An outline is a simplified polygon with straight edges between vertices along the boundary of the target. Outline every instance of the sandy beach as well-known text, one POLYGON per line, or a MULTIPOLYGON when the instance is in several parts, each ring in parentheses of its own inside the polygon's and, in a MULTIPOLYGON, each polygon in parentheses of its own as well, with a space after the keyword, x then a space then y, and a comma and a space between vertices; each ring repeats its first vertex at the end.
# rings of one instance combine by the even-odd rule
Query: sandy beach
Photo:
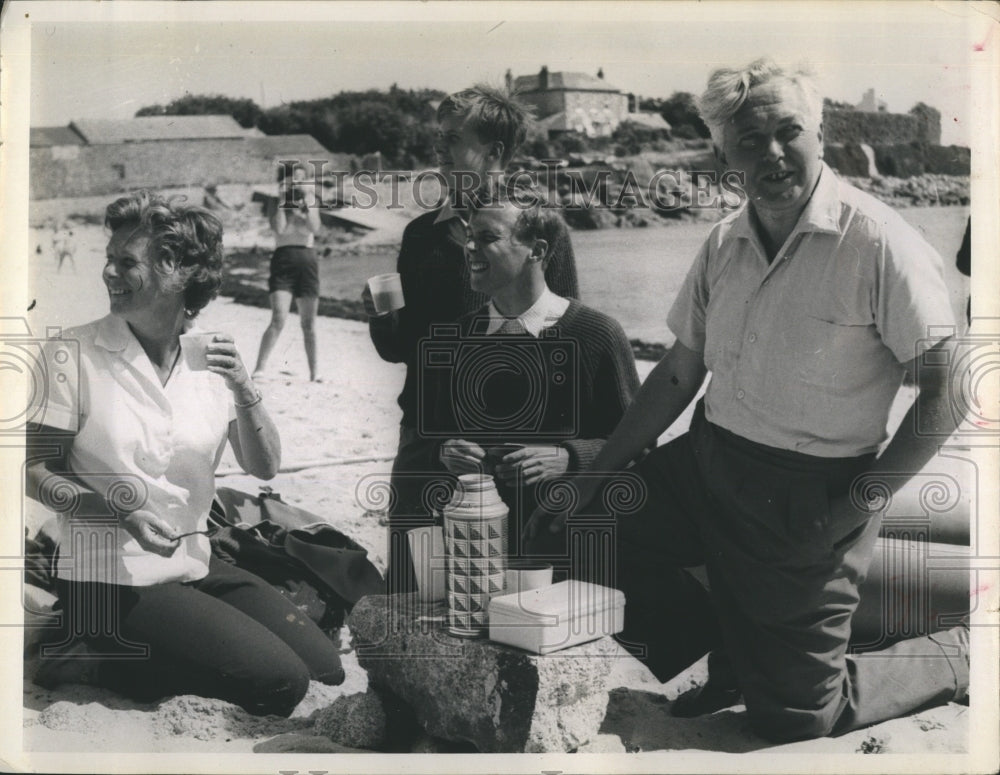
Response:
MULTIPOLYGON (((379 569, 385 569, 384 530, 375 514, 367 513, 358 486, 367 476, 387 474, 397 441, 399 412, 395 402, 405 372, 402 366, 382 362, 371 345, 365 323, 322 317, 317 322, 322 382, 310 383, 297 318, 292 316, 272 359, 272 373, 260 382, 267 406, 281 433, 284 471, 267 484, 287 501, 308 508, 362 543, 379 569)), ((24 681, 24 750, 31 751, 150 752, 198 752, 247 753, 259 742, 286 732, 311 733, 311 714, 338 697, 365 691, 368 682, 352 651, 349 638, 344 638, 342 649, 348 680, 336 689, 316 684, 290 719, 255 718, 227 703, 190 696, 171 698, 152 705, 139 705, 92 687, 67 686, 53 692, 24 681)), ((705 669, 701 662, 663 686, 641 664, 623 653, 613 672, 611 686, 626 689, 615 706, 636 720, 627 730, 609 714, 602 735, 580 753, 641 751, 761 751, 763 744, 747 731, 742 706, 697 720, 671 721, 663 701, 704 679, 705 669)), ((36 335, 53 326, 68 327, 106 314, 107 299, 100 277, 105 238, 99 226, 76 230, 75 266, 64 265, 60 272, 49 253, 50 232, 33 228, 31 245, 41 245, 32 292, 34 307, 24 315, 36 335)), ((803 753, 951 753, 969 750, 969 707, 950 704, 842 736, 765 749, 803 753)), ((200 316, 201 327, 233 333, 245 362, 252 366, 259 339, 270 318, 267 311, 218 298, 200 316)), ((255 493, 262 482, 240 473, 220 476, 217 484, 255 493)), ((225 474, 236 466, 228 452, 220 468, 225 474)), ((645 377, 653 363, 639 362, 640 376, 645 377)), ((37 525, 38 514, 28 514, 29 527, 37 525)), ((686 418, 665 435, 679 432, 686 418)))

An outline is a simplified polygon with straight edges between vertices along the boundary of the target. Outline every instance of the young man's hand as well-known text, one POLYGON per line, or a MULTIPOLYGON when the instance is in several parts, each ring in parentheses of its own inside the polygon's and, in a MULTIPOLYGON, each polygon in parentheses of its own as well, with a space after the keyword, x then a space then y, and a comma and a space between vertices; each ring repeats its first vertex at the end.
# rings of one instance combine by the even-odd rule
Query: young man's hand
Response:
POLYGON ((495 466, 495 476, 502 481, 509 484, 516 481, 523 485, 535 484, 565 474, 569 465, 569 453, 564 447, 553 445, 528 445, 521 449, 508 453, 495 466))
POLYGON ((484 449, 475 443, 460 439, 454 439, 444 442, 441 447, 439 458, 448 471, 455 474, 478 473, 483 470, 483 463, 486 453, 484 449))
POLYGON ((370 288, 366 282, 361 297, 367 315, 371 318, 381 318, 392 313, 381 313, 376 309, 371 292, 370 288))

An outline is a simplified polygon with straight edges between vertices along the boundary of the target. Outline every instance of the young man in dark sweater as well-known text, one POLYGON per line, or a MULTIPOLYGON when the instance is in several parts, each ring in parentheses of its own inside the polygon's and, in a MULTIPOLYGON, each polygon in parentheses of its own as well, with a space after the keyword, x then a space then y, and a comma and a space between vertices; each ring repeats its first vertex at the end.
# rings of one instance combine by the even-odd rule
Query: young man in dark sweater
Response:
MULTIPOLYGON (((367 287, 363 295, 370 318, 370 335, 379 354, 385 361, 407 364, 406 380, 398 401, 402 411, 399 446, 392 470, 393 503, 390 512, 387 582, 390 593, 415 590, 405 532, 414 527, 433 523, 433 514, 423 501, 429 472, 434 471, 433 444, 418 434, 418 414, 425 410, 418 406, 417 373, 418 341, 429 335, 433 324, 454 322, 463 314, 482 307, 488 297, 470 287, 463 249, 466 239, 466 202, 461 201, 477 181, 497 180, 525 138, 528 115, 524 107, 505 93, 489 87, 480 86, 450 95, 438 107, 439 132, 435 148, 441 173, 449 188, 449 197, 440 207, 413 220, 405 229, 396 268, 400 275, 406 306, 395 312, 376 316, 367 287)), ((565 225, 553 239, 546 277, 552 290, 571 299, 579 296, 574 255, 565 225)))
MULTIPOLYGON (((544 206, 540 197, 528 188, 499 193, 471 211, 466 259, 472 288, 490 299, 488 303, 458 320, 457 339, 435 336, 423 344, 422 384, 430 384, 435 404, 423 433, 437 437, 436 450, 439 464, 453 474, 484 472, 493 474, 509 512, 509 554, 521 554, 520 525, 536 506, 536 489, 548 480, 587 468, 627 409, 639 384, 631 347, 619 323, 604 314, 552 291, 546 283, 546 269, 552 257, 551 247, 564 227, 559 211, 544 206)), ((553 546, 546 553, 562 553, 566 549, 553 546)))

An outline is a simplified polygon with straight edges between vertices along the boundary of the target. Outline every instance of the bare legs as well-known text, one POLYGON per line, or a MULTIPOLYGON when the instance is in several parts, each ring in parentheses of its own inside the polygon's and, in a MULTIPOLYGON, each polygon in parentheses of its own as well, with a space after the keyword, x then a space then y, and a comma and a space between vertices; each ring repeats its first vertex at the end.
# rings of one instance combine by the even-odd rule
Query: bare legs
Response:
POLYGON ((300 322, 309 369, 311 381, 318 381, 315 324, 318 305, 318 297, 301 297, 296 301, 300 318, 300 322))
MULTIPOLYGON (((291 292, 278 289, 270 294, 272 318, 261 340, 257 361, 254 371, 254 377, 259 377, 265 372, 268 360, 287 320, 293 296, 291 292)), ((317 353, 315 329, 315 322, 318 306, 318 297, 301 297, 296 299, 311 381, 318 381, 317 353)))
POLYGON ((270 292, 269 296, 272 314, 271 320, 262 337, 257 361, 254 371, 254 377, 258 377, 265 372, 267 362, 284 326, 288 316, 293 296, 291 292, 282 290, 270 292))

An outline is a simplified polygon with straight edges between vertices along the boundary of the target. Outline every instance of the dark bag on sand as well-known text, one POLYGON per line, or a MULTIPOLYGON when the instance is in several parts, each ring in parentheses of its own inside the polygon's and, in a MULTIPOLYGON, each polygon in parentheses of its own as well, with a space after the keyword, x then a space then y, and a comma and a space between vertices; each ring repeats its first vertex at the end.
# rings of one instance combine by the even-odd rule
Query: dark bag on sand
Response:
POLYGON ((265 491, 258 496, 223 487, 218 489, 209 522, 216 528, 211 538, 212 551, 217 557, 256 574, 267 581, 324 629, 341 626, 345 614, 366 594, 384 594, 384 582, 381 575, 368 558, 367 551, 356 542, 310 512, 285 503, 275 494, 265 491))

